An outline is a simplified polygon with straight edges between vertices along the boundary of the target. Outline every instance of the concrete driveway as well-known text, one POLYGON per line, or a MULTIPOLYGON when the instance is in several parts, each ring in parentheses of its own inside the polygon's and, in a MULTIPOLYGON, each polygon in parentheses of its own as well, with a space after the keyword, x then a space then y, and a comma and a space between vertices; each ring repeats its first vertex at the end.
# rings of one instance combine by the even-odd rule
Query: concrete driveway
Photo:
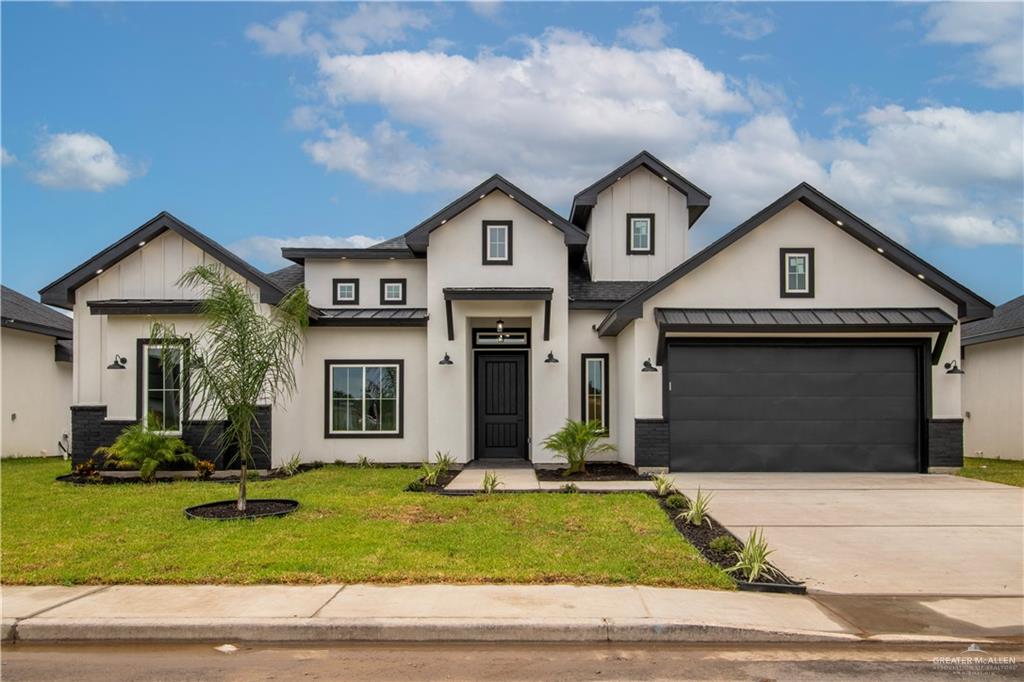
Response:
POLYGON ((713 492, 711 514, 742 540, 754 526, 763 528, 770 546, 776 550, 772 561, 792 578, 805 581, 810 592, 850 595, 934 595, 966 597, 1021 597, 1024 593, 1024 489, 946 475, 890 474, 816 474, 689 473, 675 475, 678 487, 692 497, 698 488, 713 492))

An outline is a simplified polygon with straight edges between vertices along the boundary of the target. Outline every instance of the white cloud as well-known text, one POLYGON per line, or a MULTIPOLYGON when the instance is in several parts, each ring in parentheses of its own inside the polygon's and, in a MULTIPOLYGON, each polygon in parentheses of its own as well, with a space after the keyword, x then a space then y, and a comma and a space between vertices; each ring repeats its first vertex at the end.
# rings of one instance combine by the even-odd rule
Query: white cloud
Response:
POLYGON ((360 235, 355 235, 348 237, 337 237, 322 235, 308 235, 295 237, 278 238, 266 236, 253 236, 234 242, 228 248, 242 259, 268 269, 283 267, 291 263, 281 258, 281 249, 285 247, 312 248, 366 248, 382 241, 384 239, 360 235))
POLYGON ((499 0, 471 0, 468 4, 471 10, 477 15, 490 20, 496 19, 503 9, 503 3, 499 0))
POLYGON ((121 185, 144 172, 143 168, 116 152, 108 141, 91 132, 46 134, 36 151, 37 168, 33 174, 34 181, 44 186, 62 189, 82 189, 99 192, 113 186, 121 185))
POLYGON ((289 126, 294 129, 304 131, 311 131, 323 127, 325 123, 320 111, 317 107, 306 105, 301 105, 293 109, 289 121, 289 126))
POLYGON ((1024 83, 1024 5, 1018 2, 990 3, 945 2, 930 5, 925 13, 925 22, 930 29, 925 39, 929 42, 976 47, 973 56, 977 63, 980 82, 992 87, 1017 87, 1024 83))
POLYGON ((304 35, 308 19, 305 12, 297 11, 285 15, 270 27, 259 24, 253 24, 248 27, 245 32, 246 37, 259 44, 266 53, 272 55, 294 55, 306 53, 310 48, 304 35))
POLYGON ((16 163, 18 158, 13 154, 7 151, 6 148, 0 147, 0 165, 5 166, 16 163))
POLYGON ((1023 242, 1020 227, 1005 219, 992 219, 969 214, 943 213, 911 216, 912 222, 928 230, 933 230, 952 243, 963 246, 1019 244, 1023 242))
POLYGON ((617 35, 620 41, 640 47, 652 49, 662 47, 665 39, 671 31, 670 26, 661 19, 661 10, 657 5, 639 10, 635 14, 634 23, 619 30, 617 35))
POLYGON ((706 23, 718 25, 724 34, 736 38, 749 41, 756 40, 774 32, 775 24, 770 12, 759 12, 741 10, 732 5, 718 4, 710 4, 705 7, 702 20, 706 23))

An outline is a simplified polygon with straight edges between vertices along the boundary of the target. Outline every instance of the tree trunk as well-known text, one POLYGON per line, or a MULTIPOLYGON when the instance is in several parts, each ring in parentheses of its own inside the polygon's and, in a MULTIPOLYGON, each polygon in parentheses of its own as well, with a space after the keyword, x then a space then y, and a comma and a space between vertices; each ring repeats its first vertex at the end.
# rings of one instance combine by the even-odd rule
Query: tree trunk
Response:
POLYGON ((244 451, 240 448, 239 456, 240 460, 240 471, 239 492, 237 505, 237 509, 242 512, 246 511, 247 497, 247 466, 249 453, 244 451))

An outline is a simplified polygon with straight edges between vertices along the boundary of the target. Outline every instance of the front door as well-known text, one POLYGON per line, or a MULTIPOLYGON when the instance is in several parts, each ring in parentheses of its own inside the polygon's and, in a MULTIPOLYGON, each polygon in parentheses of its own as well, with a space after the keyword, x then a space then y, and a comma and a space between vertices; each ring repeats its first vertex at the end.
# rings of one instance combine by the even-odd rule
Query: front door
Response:
POLYGON ((476 458, 527 458, 527 356, 525 352, 477 352, 475 372, 475 430, 476 458))

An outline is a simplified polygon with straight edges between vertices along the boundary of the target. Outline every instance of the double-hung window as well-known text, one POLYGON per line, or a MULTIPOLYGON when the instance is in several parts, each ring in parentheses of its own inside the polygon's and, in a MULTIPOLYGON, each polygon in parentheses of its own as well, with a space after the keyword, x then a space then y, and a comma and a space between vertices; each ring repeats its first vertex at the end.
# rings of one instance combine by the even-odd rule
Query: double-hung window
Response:
POLYGON ((646 213, 647 214, 632 213, 627 215, 627 255, 652 255, 654 251, 654 233, 655 218, 654 214, 646 213))
POLYGON ((332 301, 334 305, 358 305, 359 301, 359 279, 332 279, 333 292, 332 301))
POLYGON ((600 423, 605 433, 609 432, 609 412, 608 395, 609 369, 608 365, 609 359, 608 354, 582 354, 582 420, 588 422, 595 421, 600 423))
POLYGON ((402 397, 401 393, 403 362, 399 360, 377 361, 340 361, 330 360, 326 362, 327 376, 326 437, 402 437, 402 397))
POLYGON ((166 346, 146 343, 142 343, 141 349, 142 397, 140 418, 149 427, 161 433, 180 434, 182 430, 184 403, 183 388, 184 384, 183 359, 184 345, 166 346))
POLYGON ((380 301, 381 305, 406 305, 406 279, 380 279, 380 301))
POLYGON ((780 295, 784 297, 814 297, 814 249, 780 249, 781 288, 780 295))
POLYGON ((483 265, 512 265, 512 221, 483 221, 483 265))

